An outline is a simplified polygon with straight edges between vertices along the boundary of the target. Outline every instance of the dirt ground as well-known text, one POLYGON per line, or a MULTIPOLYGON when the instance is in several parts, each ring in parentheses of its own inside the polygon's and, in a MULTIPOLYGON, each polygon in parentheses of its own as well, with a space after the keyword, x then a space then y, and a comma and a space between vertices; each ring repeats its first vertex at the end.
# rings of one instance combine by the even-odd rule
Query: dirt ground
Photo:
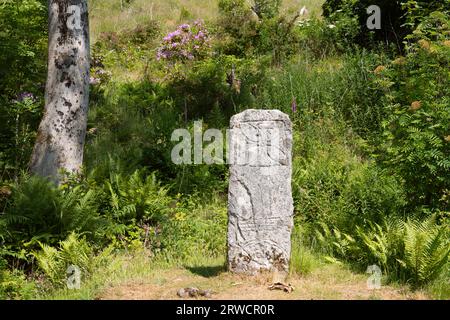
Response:
POLYGON ((365 300, 369 299, 386 300, 401 300, 410 299, 417 300, 429 298, 422 292, 412 292, 405 287, 383 286, 379 290, 368 289, 365 275, 355 274, 349 271, 332 266, 325 266, 304 277, 291 277, 287 280, 294 288, 294 292, 288 293, 278 290, 271 291, 267 288, 274 282, 273 275, 262 275, 255 277, 232 274, 225 272, 219 267, 208 267, 162 270, 155 271, 154 275, 146 279, 137 279, 109 287, 96 298, 102 300, 156 300, 160 299, 169 300, 182 299, 177 296, 177 292, 180 288, 193 287, 200 289, 213 291, 211 299, 226 300, 265 300, 270 299, 279 300, 321 300, 325 299, 342 300, 365 300))

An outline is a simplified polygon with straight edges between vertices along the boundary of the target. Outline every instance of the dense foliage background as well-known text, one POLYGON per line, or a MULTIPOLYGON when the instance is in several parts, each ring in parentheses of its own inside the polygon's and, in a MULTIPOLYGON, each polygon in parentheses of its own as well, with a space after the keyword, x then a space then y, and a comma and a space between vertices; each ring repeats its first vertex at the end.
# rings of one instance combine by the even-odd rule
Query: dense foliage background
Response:
POLYGON ((118 253, 134 251, 177 265, 196 260, 199 256, 224 257, 226 248, 227 166, 223 165, 176 166, 170 161, 172 131, 177 128, 192 128, 195 120, 202 119, 204 128, 227 129, 231 115, 249 108, 277 108, 289 114, 294 124, 295 139, 293 185, 296 229, 293 239, 292 273, 308 273, 313 261, 346 264, 358 272, 364 272, 369 264, 379 264, 386 276, 384 281, 406 283, 414 289, 424 288, 439 298, 449 298, 450 255, 450 1, 402 1, 328 0, 323 3, 323 16, 319 17, 321 1, 307 1, 308 13, 300 15, 292 1, 268 0, 220 0, 189 7, 186 1, 163 2, 150 6, 149 1, 90 1, 92 50, 91 102, 83 173, 69 178, 59 187, 26 172, 42 110, 46 72, 47 16, 45 0, 1 0, 0 8, 0 298, 15 299, 36 297, 63 287, 66 267, 76 263, 87 277, 106 268, 118 253), (383 19, 382 30, 366 30, 367 8, 370 4, 380 5, 383 19), (108 18, 112 13, 118 17, 114 23, 108 18))

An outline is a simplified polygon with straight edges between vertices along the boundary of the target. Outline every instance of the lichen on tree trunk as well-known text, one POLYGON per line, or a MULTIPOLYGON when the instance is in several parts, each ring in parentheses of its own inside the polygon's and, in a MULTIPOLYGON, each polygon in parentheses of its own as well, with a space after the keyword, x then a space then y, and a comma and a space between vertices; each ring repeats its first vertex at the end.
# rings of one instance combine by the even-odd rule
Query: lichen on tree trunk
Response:
POLYGON ((48 73, 46 86, 44 115, 40 124, 30 164, 30 169, 33 173, 49 178, 58 184, 61 180, 61 172, 73 173, 80 170, 83 159, 83 152, 86 132, 89 95, 89 73, 90 63, 89 26, 87 0, 49 0, 49 32, 48 55, 48 73))

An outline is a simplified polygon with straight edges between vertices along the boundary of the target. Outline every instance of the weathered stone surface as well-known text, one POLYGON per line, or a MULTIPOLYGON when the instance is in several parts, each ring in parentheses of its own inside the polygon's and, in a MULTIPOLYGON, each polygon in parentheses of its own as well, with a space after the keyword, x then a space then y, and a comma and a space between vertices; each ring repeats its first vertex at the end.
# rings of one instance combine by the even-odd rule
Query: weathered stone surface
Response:
POLYGON ((288 271, 291 246, 291 233, 293 225, 293 204, 291 188, 292 160, 292 125, 288 116, 280 111, 276 110, 247 110, 231 118, 230 142, 229 146, 230 172, 228 213, 229 217, 228 230, 228 266, 230 271, 241 273, 253 273, 263 270, 288 271))

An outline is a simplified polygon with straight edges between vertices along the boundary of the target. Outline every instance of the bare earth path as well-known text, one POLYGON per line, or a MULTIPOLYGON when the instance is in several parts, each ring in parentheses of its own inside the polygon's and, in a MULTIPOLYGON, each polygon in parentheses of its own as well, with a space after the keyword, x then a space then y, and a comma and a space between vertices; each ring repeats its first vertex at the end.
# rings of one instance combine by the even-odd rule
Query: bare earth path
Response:
POLYGON ((256 300, 273 299, 300 299, 304 300, 337 299, 351 300, 368 299, 395 300, 402 299, 425 299, 429 298, 422 292, 411 292, 406 287, 384 286, 378 290, 369 290, 366 284, 367 276, 353 273, 337 266, 329 265, 317 269, 305 277, 291 277, 289 281, 295 289, 291 294, 280 291, 269 291, 268 287, 272 280, 270 276, 246 277, 225 272, 219 267, 180 268, 165 270, 156 270, 151 277, 131 280, 109 287, 96 297, 102 300, 116 299, 121 300, 138 300, 179 299, 176 293, 180 288, 193 287, 205 290, 209 289, 213 291, 212 299, 225 299, 229 300, 240 299, 256 300))

